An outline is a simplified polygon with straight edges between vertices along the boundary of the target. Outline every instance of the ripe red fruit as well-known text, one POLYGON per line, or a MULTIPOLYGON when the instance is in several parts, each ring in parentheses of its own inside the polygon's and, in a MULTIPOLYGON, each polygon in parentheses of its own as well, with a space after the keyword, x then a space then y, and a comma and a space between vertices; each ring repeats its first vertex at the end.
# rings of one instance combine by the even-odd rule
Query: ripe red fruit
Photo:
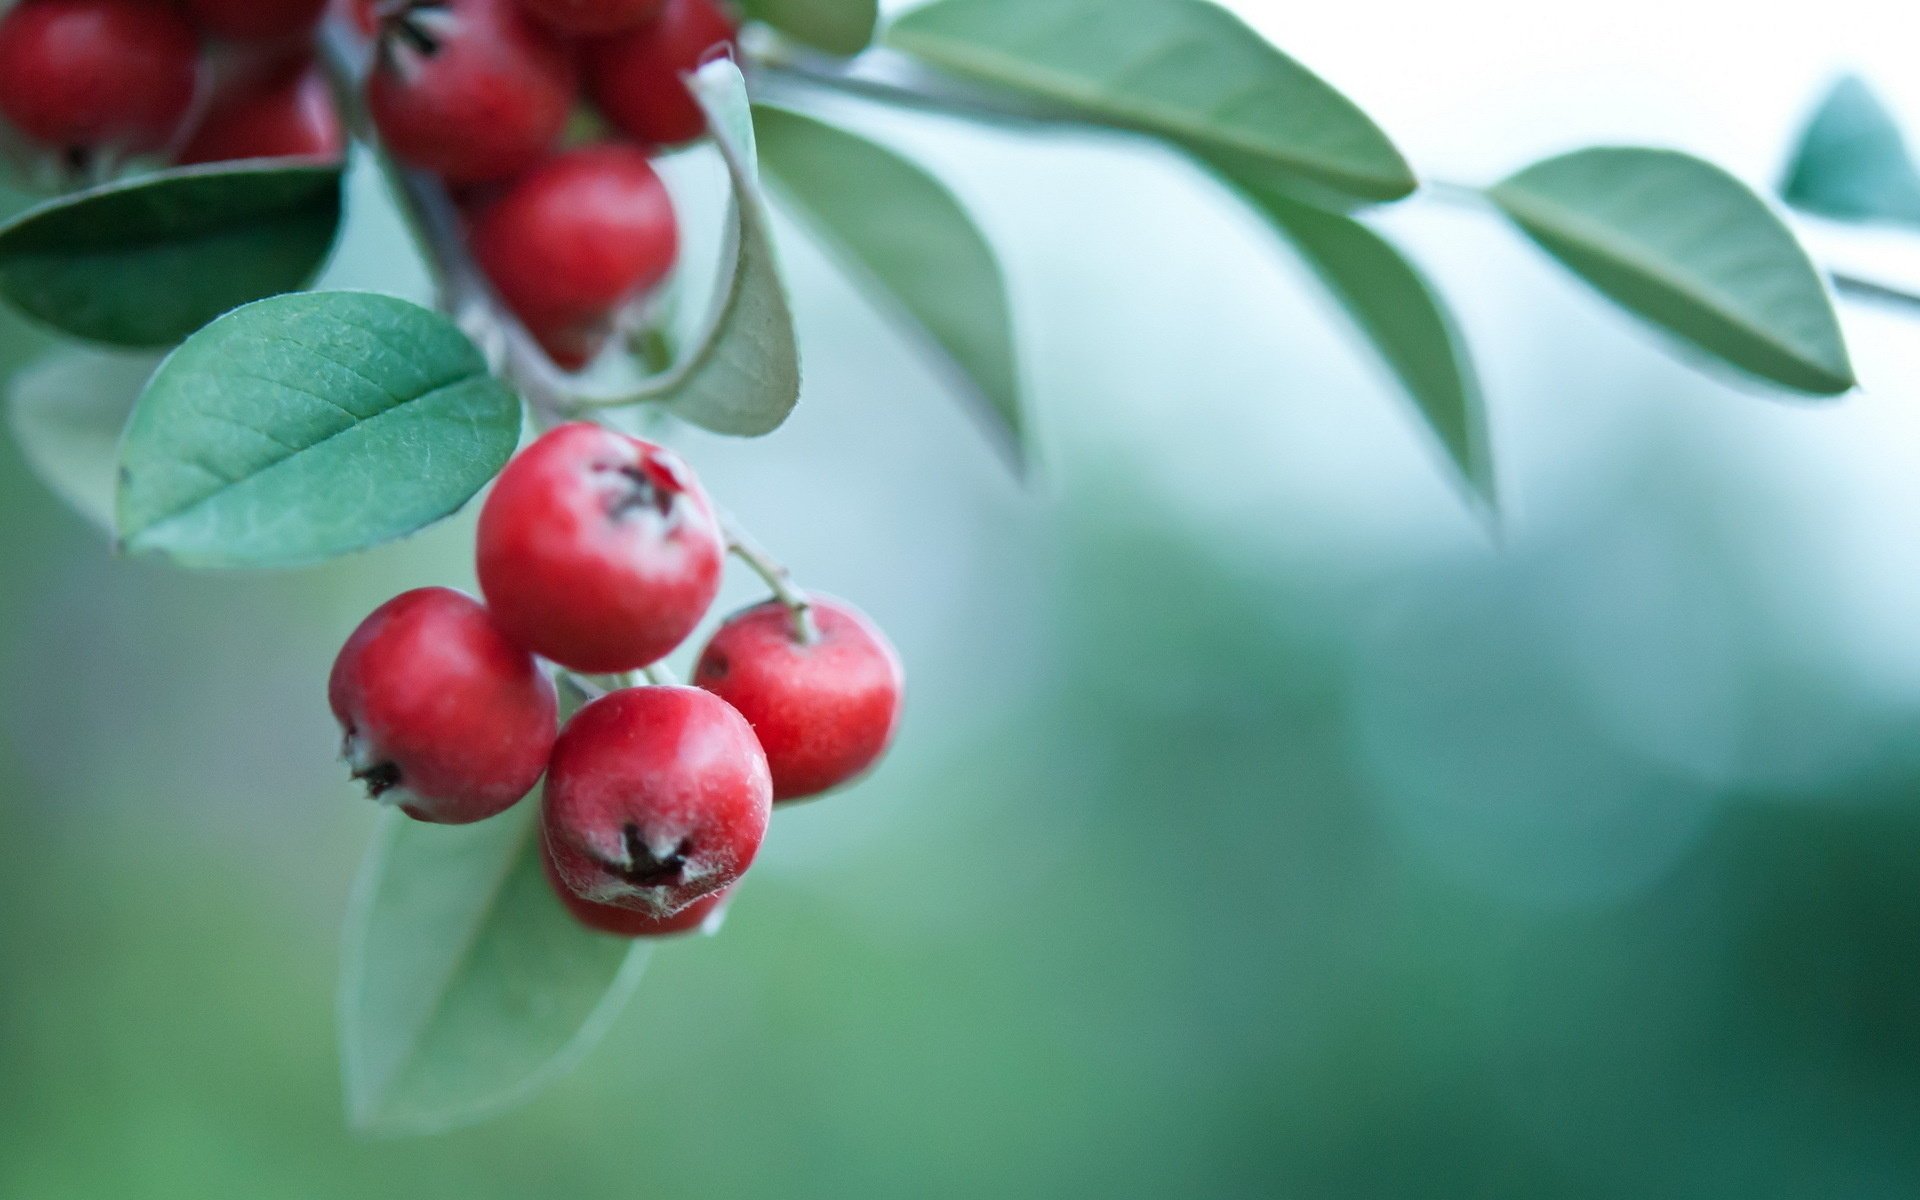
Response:
POLYGON ((310 60, 300 59, 272 66, 221 91, 176 159, 182 165, 271 158, 339 159, 344 151, 344 134, 326 78, 310 60))
POLYGON ((579 148, 558 154, 519 178, 482 210, 471 231, 471 245, 478 263, 509 308, 531 329, 553 334, 602 326, 616 309, 658 284, 672 268, 677 250, 677 226, 669 194, 644 152, 632 146, 609 144, 579 148))
POLYGON ((381 21, 376 64, 366 85, 369 110, 389 151, 410 165, 436 174, 455 185, 507 178, 537 163, 564 130, 577 91, 571 58, 556 37, 527 18, 511 0, 413 0, 381 21))
POLYGON ((564 33, 574 35, 606 34, 634 27, 657 16, 663 7, 664 0, 521 0, 524 7, 534 15, 564 33))
POLYGON ((329 682, 329 703, 344 732, 343 753, 372 796, 395 803, 418 820, 460 825, 487 818, 513 805, 538 782, 555 739, 557 704, 554 688, 532 656, 501 633, 479 602, 451 589, 432 587, 405 592, 375 610, 352 634, 336 659, 329 682))
POLYGON ((542 862, 548 882, 560 900, 578 922, 590 929, 623 937, 661 937, 693 932, 708 934, 717 932, 732 893, 731 888, 703 896, 671 916, 657 917, 649 913, 591 901, 576 895, 561 878, 542 838, 542 862))
POLYGON ((596 425, 574 422, 545 434, 506 466, 482 508, 477 535, 478 578, 496 622, 521 644, 566 667, 586 674, 635 670, 661 659, 689 634, 712 603, 720 583, 726 545, 706 495, 685 463, 663 448, 596 425))
POLYGON ((813 640, 798 640, 788 607, 776 601, 763 602, 728 619, 700 655, 693 682, 727 701, 749 721, 762 743, 773 779, 776 802, 816 795, 856 777, 875 763, 888 747, 898 723, 903 693, 903 670, 897 654, 877 627, 854 607, 828 597, 811 597, 813 640))
POLYGON ((692 687, 642 687, 613 692, 577 711, 554 746, 542 806, 543 831, 556 874, 578 898, 665 918, 731 885, 750 867, 764 836, 771 809, 771 783, 762 749, 744 718, 719 698, 692 687))
POLYGON ((317 23, 327 4, 327 0, 184 0, 188 17, 205 32, 216 37, 242 41, 261 41, 287 38, 309 29, 317 23))
POLYGON ((672 145, 697 138, 707 129, 704 115, 681 79, 718 51, 732 45, 737 31, 731 21, 714 0, 668 0, 657 19, 632 30, 583 43, 581 57, 586 90, 610 122, 638 140, 661 145, 672 145))
POLYGON ((0 112, 25 135, 45 145, 70 149, 112 148, 133 153, 161 147, 177 128, 193 100, 198 69, 198 41, 190 24, 172 7, 147 0, 23 0, 0 18, 0 112))

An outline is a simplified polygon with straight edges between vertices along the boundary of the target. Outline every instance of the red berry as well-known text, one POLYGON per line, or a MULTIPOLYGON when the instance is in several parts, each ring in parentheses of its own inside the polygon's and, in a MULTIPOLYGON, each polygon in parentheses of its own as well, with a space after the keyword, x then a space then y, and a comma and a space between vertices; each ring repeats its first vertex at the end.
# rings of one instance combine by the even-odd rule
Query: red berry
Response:
POLYGON ((563 666, 588 674, 633 670, 655 662, 686 638, 712 603, 720 583, 725 543, 706 495, 682 460, 663 448, 596 425, 574 422, 545 434, 506 466, 483 507, 477 533, 479 582, 496 621, 517 641, 563 666))
POLYGON ((660 145, 672 145, 698 138, 707 129, 703 114, 682 80, 716 52, 732 45, 737 30, 715 0, 667 0, 659 18, 635 29, 582 44, 582 68, 587 91, 609 121, 636 139, 660 145))
POLYGON ((574 35, 605 34, 631 28, 656 17, 662 9, 665 0, 521 0, 522 5, 531 13, 563 33, 574 35))
POLYGON ((562 134, 575 98, 575 78, 570 56, 554 35, 533 23, 509 0, 415 0, 382 19, 376 66, 368 80, 368 106, 388 150, 410 165, 436 174, 455 185, 507 178, 537 163, 562 134))
POLYGON ((551 326, 527 322, 527 330, 554 364, 567 371, 580 371, 598 355, 612 335, 611 322, 604 317, 585 321, 551 326))
POLYGON ((614 692, 589 703, 573 717, 554 746, 542 808, 543 831, 556 873, 574 894, 585 900, 667 918, 734 883, 750 866, 764 836, 771 808, 771 784, 764 756, 750 726, 734 709, 710 694, 691 687, 641 687, 614 692))
POLYGON ((460 592, 434 587, 405 592, 374 611, 351 635, 336 660, 329 683, 330 705, 343 730, 345 756, 372 796, 398 803, 411 817, 446 824, 462 824, 487 818, 513 805, 539 781, 556 735, 556 692, 532 656, 501 633, 480 603, 460 592))
POLYGON ((481 212, 472 229, 471 243, 477 261, 507 305, 530 328, 552 335, 604 325, 611 312, 658 284, 672 268, 678 244, 674 210, 665 187, 643 151, 626 145, 598 145, 562 152, 516 180, 481 212))
POLYGON ((550 886, 574 918, 587 928, 624 937, 660 937, 693 932, 708 934, 717 932, 732 894, 731 888, 703 896, 670 917, 657 917, 649 913, 587 900, 575 894, 560 876, 542 838, 542 864, 550 886))
POLYGON ((338 160, 344 152, 344 134, 326 78, 311 61, 305 58, 279 64, 235 83, 216 97, 177 160, 182 165, 268 158, 302 158, 338 160))
POLYGON ((198 41, 191 26, 173 7, 148 0, 23 0, 0 18, 0 112, 26 135, 49 146, 78 149, 111 148, 135 152, 153 150, 164 144, 176 130, 193 100, 198 70, 198 41))
POLYGON ((327 0, 185 0, 185 8, 190 19, 207 33, 220 38, 244 41, 261 41, 288 38, 310 29, 317 23, 327 4, 327 0))
POLYGON ((735 707, 752 724, 767 756, 777 802, 818 794, 848 781, 872 766, 884 754, 897 726, 902 703, 903 671, 897 655, 882 633, 858 609, 829 597, 812 597, 811 608, 814 637, 809 641, 798 640, 788 607, 772 600, 730 617, 701 654, 693 681, 735 707))

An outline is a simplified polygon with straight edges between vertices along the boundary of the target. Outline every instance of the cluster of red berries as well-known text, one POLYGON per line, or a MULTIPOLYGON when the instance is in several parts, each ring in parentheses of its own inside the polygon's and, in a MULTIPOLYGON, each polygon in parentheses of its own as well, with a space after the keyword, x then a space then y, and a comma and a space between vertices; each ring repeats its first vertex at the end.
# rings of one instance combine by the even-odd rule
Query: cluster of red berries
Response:
POLYGON ((674 267, 680 235, 670 198, 649 157, 654 150, 691 141, 705 132, 705 119, 683 77, 734 43, 736 26, 715 0, 376 0, 367 7, 376 48, 365 101, 383 142, 395 157, 444 181, 468 215, 473 256, 503 302, 560 367, 577 371, 608 342, 617 314, 657 288, 674 267), (558 149, 583 95, 620 139, 558 149))
POLYGON ((345 140, 326 80, 314 65, 311 36, 328 0, 21 0, 0 19, 0 112, 21 135, 75 164, 162 152, 181 165, 261 158, 338 158, 345 140))
POLYGON ((580 422, 544 434, 506 466, 481 510, 476 564, 485 604, 444 587, 409 591, 381 606, 350 636, 331 671, 330 700, 355 777, 417 819, 453 824, 482 820, 513 806, 546 774, 541 822, 547 874, 575 917, 590 927, 633 937, 702 928, 756 856, 775 803, 816 795, 864 773, 885 751, 899 717, 903 678, 897 655, 871 622, 851 606, 821 597, 759 604, 727 619, 700 655, 692 686, 623 686, 585 704, 556 735, 558 698, 539 658, 581 675, 619 674, 654 665, 691 633, 716 599, 728 543, 706 494, 683 461, 655 444, 580 422))
MULTIPOLYGON (((672 202, 649 157, 655 150, 691 141, 704 133, 705 120, 683 77, 733 44, 737 28, 718 0, 338 0, 343 26, 372 43, 363 100, 384 146, 397 159, 444 182, 468 219, 471 252, 497 293, 558 366, 579 370, 608 343, 619 314, 661 285, 676 263, 679 235, 672 202), (584 95, 619 140, 566 146, 570 123, 584 95)), ((344 142, 339 113, 313 54, 314 31, 330 0, 21 0, 0 19, 0 113, 23 135, 77 165, 158 153, 181 165, 267 158, 338 158, 344 142)))

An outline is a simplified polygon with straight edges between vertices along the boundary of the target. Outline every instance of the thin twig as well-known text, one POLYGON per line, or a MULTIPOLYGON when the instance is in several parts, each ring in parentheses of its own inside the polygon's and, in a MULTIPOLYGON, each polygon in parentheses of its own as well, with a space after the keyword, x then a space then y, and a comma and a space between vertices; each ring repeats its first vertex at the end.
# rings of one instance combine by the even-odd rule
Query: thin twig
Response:
POLYGON ((791 572, 773 557, 730 516, 723 515, 721 521, 729 552, 742 560, 768 585, 776 600, 788 609, 794 639, 804 645, 818 640, 819 634, 808 595, 793 582, 791 572))
POLYGON ((1896 308, 1920 310, 1920 293, 1908 290, 1844 272, 1834 271, 1830 276, 1836 291, 1843 295, 1863 300, 1877 302, 1896 308))

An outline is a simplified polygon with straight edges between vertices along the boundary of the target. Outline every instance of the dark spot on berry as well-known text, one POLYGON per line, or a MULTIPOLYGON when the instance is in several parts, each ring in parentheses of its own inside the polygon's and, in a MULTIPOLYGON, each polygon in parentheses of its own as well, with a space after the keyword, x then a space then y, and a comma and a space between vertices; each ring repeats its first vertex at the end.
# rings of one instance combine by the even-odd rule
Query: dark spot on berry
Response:
POLYGON ((715 652, 708 655, 702 662, 700 666, 699 675, 704 679, 720 680, 726 677, 730 671, 730 661, 724 653, 715 652))
POLYGON ((377 799, 390 790, 400 785, 403 775, 397 764, 391 761, 382 761, 354 774, 354 778, 360 781, 366 786, 369 797, 377 799))
POLYGON ((675 499, 674 494, 663 488, 639 465, 616 467, 616 472, 627 484, 626 489, 614 497, 608 508, 609 517, 620 519, 630 512, 651 509, 664 518, 671 515, 675 499))
POLYGON ((688 841, 682 840, 670 853, 657 857, 646 843, 637 824, 627 824, 622 831, 628 862, 624 864, 604 864, 611 873, 639 888, 678 884, 683 879, 688 841))

